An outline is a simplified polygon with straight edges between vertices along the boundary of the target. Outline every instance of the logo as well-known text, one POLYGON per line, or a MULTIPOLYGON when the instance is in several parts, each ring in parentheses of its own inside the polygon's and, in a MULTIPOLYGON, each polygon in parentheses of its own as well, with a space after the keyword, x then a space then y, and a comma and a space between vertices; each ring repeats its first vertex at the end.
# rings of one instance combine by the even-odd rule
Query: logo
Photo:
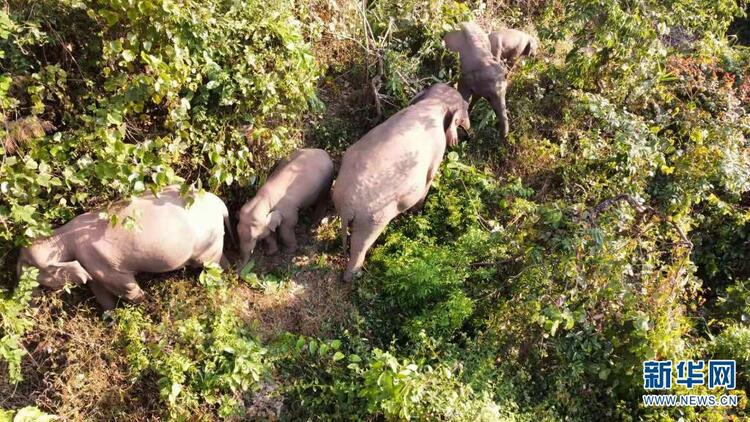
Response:
POLYGON ((707 369, 704 361, 682 360, 673 365, 673 361, 658 361, 653 360, 643 362, 643 388, 649 390, 667 390, 673 388, 673 374, 675 375, 674 382, 675 386, 684 386, 689 389, 701 385, 705 385, 710 389, 721 387, 731 390, 736 388, 736 362, 732 360, 712 360, 708 361, 707 369))
MULTIPOLYGON (((643 388, 647 390, 668 390, 675 386, 680 386, 691 389, 697 386, 705 386, 709 389, 720 388, 731 390, 736 389, 736 360, 709 360, 706 365, 706 361, 681 360, 674 363, 670 360, 663 361, 655 360, 643 361, 643 388)), ((700 395, 692 395, 648 394, 642 396, 644 405, 649 406, 737 406, 738 399, 737 395, 723 395, 717 396, 708 394, 700 395)))

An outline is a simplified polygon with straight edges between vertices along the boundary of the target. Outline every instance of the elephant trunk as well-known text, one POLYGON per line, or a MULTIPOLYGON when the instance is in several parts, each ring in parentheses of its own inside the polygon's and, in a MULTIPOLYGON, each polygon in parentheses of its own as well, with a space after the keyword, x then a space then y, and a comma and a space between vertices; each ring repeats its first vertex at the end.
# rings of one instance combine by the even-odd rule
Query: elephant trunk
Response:
POLYGON ((257 241, 256 239, 252 239, 245 244, 241 244, 241 260, 239 268, 240 272, 246 266, 250 259, 256 245, 257 241))

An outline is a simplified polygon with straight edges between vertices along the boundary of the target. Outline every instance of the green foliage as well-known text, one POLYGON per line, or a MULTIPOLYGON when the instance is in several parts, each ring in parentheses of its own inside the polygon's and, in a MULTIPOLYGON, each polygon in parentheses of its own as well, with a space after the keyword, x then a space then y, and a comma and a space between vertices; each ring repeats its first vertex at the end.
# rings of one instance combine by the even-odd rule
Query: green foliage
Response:
POLYGON ((0 314, 2 318, 0 322, 0 358, 6 362, 8 371, 8 379, 15 384, 23 379, 21 371, 22 359, 27 353, 22 344, 22 337, 34 326, 33 311, 29 307, 33 289, 39 285, 36 280, 39 270, 35 268, 28 268, 23 271, 17 287, 12 293, 0 290, 0 314))
POLYGON ((56 416, 41 412, 37 407, 31 406, 27 406, 16 411, 0 409, 0 422, 50 422, 60 419, 56 416))
POLYGON ((80 209, 100 204, 103 200, 183 181, 208 185, 213 192, 236 181, 244 186, 254 182, 257 169, 263 169, 295 145, 300 136, 299 121, 315 98, 314 86, 318 71, 299 22, 291 13, 295 3, 200 1, 111 2, 48 0, 11 7, 9 16, 2 11, 0 45, 6 53, 0 60, 0 106, 5 124, 31 118, 57 128, 52 136, 43 136, 44 130, 21 136, 10 133, 15 152, 3 148, 0 172, 0 220, 0 239, 16 245, 49 231, 49 223, 67 220, 80 209))
MULTIPOLYGON (((130 374, 134 381, 146 377, 155 377, 161 400, 166 405, 170 418, 184 419, 195 413, 196 409, 206 405, 216 408, 218 414, 224 418, 243 414, 246 405, 244 401, 259 388, 260 383, 268 374, 268 367, 264 357, 266 351, 251 334, 238 316, 238 301, 232 299, 228 285, 213 286, 208 295, 208 303, 201 303, 195 300, 174 304, 169 313, 169 320, 154 321, 139 308, 129 307, 118 309, 115 314, 118 342, 125 354, 130 374)), ((198 278, 204 281, 210 279, 218 284, 222 279, 221 270, 209 265, 198 278)))
POLYGON ((436 81, 449 80, 453 77, 452 71, 444 66, 444 58, 448 56, 442 44, 442 38, 445 32, 451 30, 461 22, 471 19, 471 12, 465 3, 453 0, 430 2, 416 0, 402 1, 385 0, 370 3, 366 12, 367 20, 375 54, 381 56, 382 72, 377 59, 369 58, 368 74, 384 87, 379 93, 385 98, 386 114, 392 114, 408 103, 411 98, 423 88, 430 85, 436 81))
POLYGON ((375 348, 369 351, 361 340, 351 339, 345 346, 340 340, 322 341, 301 337, 289 336, 280 341, 277 352, 280 357, 278 364, 281 371, 288 371, 298 378, 288 386, 294 403, 290 403, 288 418, 299 418, 303 415, 326 414, 335 418, 360 419, 381 415, 388 420, 450 420, 495 421, 500 417, 500 410, 487 394, 478 394, 469 386, 461 382, 460 369, 447 363, 441 363, 436 367, 396 357, 392 351, 385 351, 375 348), (348 346, 355 351, 344 350, 348 346))
MULTIPOLYGON (((736 360, 738 367, 747 367, 750 363, 750 326, 739 324, 733 324, 724 329, 714 340, 713 345, 713 355, 718 359, 731 359, 736 360)), ((750 377, 740 374, 739 381, 744 389, 750 385, 750 377)))
MULTIPOLYGON (((544 46, 575 40, 563 56, 542 62, 531 60, 516 71, 509 96, 514 130, 512 151, 528 155, 513 159, 532 161, 510 164, 527 177, 519 181, 508 172, 497 180, 450 156, 422 211, 391 226, 369 259, 367 276, 357 291, 367 326, 383 344, 395 338, 396 349, 404 353, 425 343, 424 335, 441 345, 423 356, 442 362, 459 357, 465 364, 463 379, 479 391, 491 389, 496 403, 511 403, 545 417, 582 419, 623 418, 636 413, 658 417, 671 412, 639 408, 642 361, 649 359, 705 358, 713 353, 692 322, 702 297, 696 264, 710 263, 739 277, 743 270, 746 212, 741 202, 750 165, 745 138, 748 117, 732 70, 703 55, 710 43, 746 67, 749 59, 710 39, 727 28, 727 17, 738 10, 733 2, 707 5, 698 12, 693 2, 676 2, 668 8, 658 3, 572 2, 555 14, 543 14, 537 28, 544 46), (677 49, 665 31, 674 26, 694 33, 696 49, 677 49), (700 224, 701 242, 694 251, 680 236, 700 224), (701 15, 707 26, 700 29, 689 13, 701 15), (629 201, 609 201, 626 194, 629 201)), ((719 335, 716 340, 731 352, 742 347, 743 338, 736 329, 719 335)), ((483 121, 475 127, 479 141, 496 136, 483 121)))

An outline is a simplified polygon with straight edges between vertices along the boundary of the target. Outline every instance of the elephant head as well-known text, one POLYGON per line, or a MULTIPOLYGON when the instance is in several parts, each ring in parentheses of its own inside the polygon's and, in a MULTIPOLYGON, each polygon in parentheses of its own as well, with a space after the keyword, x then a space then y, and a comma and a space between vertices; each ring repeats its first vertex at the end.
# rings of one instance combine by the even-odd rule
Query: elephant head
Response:
POLYGON ((66 284, 71 283, 81 285, 92 279, 90 275, 77 260, 63 260, 69 258, 64 241, 54 235, 53 238, 40 241, 29 247, 21 249, 17 266, 17 274, 20 279, 24 266, 32 266, 39 269, 37 280, 41 285, 56 290, 62 289, 66 284))
POLYGON ((275 210, 272 211, 266 200, 255 198, 242 207, 239 214, 239 222, 237 226, 240 248, 242 256, 241 268, 247 263, 259 240, 266 238, 274 232, 282 221, 282 216, 280 212, 275 210))
POLYGON ((468 111, 468 104, 455 89, 446 84, 435 84, 416 95, 411 101, 409 105, 431 102, 442 104, 444 112, 443 123, 443 128, 446 138, 446 142, 448 146, 455 146, 458 142, 458 137, 457 128, 462 127, 467 133, 470 129, 470 123, 468 111))

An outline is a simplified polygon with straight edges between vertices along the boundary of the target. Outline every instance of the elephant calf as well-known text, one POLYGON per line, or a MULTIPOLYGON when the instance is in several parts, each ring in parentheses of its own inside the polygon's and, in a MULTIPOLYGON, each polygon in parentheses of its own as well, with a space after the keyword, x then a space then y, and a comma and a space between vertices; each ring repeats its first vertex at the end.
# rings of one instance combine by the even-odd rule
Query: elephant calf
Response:
POLYGON ((487 98, 497 117, 500 131, 503 138, 507 137, 509 130, 506 102, 507 76, 509 69, 521 55, 533 55, 536 50, 536 41, 526 33, 516 30, 508 29, 488 34, 474 22, 468 22, 461 25, 461 30, 451 32, 445 35, 444 40, 447 48, 452 51, 458 52, 460 57, 461 73, 458 85, 458 89, 465 100, 471 99, 469 109, 471 110, 478 98, 487 98))
POLYGON ((135 228, 126 228, 120 223, 115 226, 98 211, 84 213, 54 231, 50 237, 39 240, 21 250, 18 263, 19 276, 24 266, 34 266, 40 269, 38 280, 41 285, 59 290, 68 282, 88 285, 105 311, 114 308, 117 295, 133 303, 140 303, 145 298, 133 275, 137 273, 161 273, 176 270, 185 266, 199 267, 208 262, 221 263, 223 255, 224 224, 228 223, 228 212, 224 203, 212 193, 192 194, 193 203, 187 207, 185 199, 180 196, 179 187, 171 185, 156 197, 150 193, 113 205, 106 212, 117 216, 119 222, 132 217, 135 228))
POLYGON ((410 105, 370 131, 356 143, 348 148, 344 154, 340 170, 332 191, 333 200, 342 222, 342 237, 345 252, 351 227, 350 259, 342 279, 349 282, 361 270, 366 253, 389 222, 399 214, 413 207, 422 204, 440 165, 447 145, 454 146, 458 141, 457 126, 469 129, 468 105, 456 90, 445 84, 436 84, 416 96, 410 105))
POLYGON ((504 61, 511 69, 519 59, 524 56, 535 56, 538 48, 538 44, 535 38, 525 32, 515 29, 507 28, 499 31, 491 32, 489 36, 491 53, 495 59, 504 61))
POLYGON ((297 245, 294 231, 300 210, 316 203, 316 213, 320 218, 325 210, 334 172, 333 162, 327 152, 320 149, 300 149, 288 159, 280 163, 254 197, 243 206, 239 214, 239 221, 237 228, 242 256, 242 268, 246 264, 259 240, 265 240, 267 254, 275 254, 278 249, 275 234, 277 227, 282 242, 288 251, 294 251, 297 245))

